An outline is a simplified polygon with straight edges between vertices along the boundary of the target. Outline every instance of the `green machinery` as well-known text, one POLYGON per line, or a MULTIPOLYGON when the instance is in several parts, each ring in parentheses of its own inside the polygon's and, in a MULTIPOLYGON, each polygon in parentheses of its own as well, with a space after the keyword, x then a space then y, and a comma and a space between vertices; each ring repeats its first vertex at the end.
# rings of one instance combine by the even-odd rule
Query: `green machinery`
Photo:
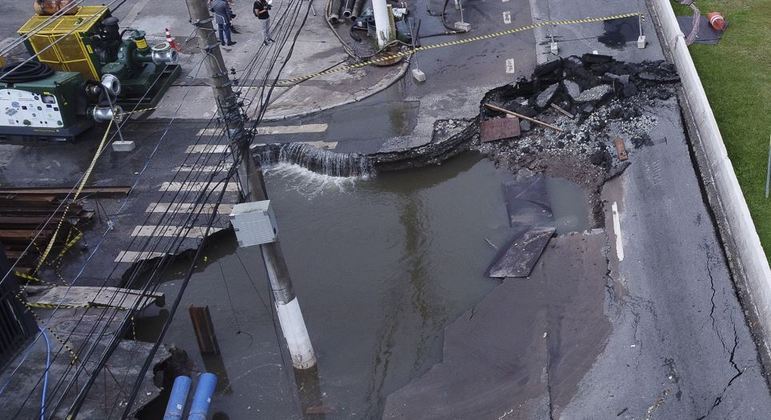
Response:
POLYGON ((28 37, 25 42, 28 50, 37 57, 18 69, 13 63, 0 70, 0 136, 41 137, 70 140, 90 127, 96 122, 105 122, 122 115, 124 109, 143 109, 155 106, 180 72, 176 51, 166 42, 150 47, 143 31, 135 29, 119 29, 117 18, 111 16, 106 6, 80 6, 75 14, 54 17, 33 15, 18 31, 19 35, 28 37))

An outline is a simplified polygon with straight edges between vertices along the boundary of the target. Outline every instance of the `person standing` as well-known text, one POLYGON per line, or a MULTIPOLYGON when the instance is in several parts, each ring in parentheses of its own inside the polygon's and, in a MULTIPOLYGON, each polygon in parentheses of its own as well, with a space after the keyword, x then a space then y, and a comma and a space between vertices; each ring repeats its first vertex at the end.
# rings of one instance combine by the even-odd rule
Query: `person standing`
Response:
POLYGON ((228 3, 226 0, 212 0, 210 10, 214 13, 215 21, 218 26, 218 34, 221 45, 226 46, 224 45, 231 46, 237 43, 231 40, 231 19, 235 16, 232 12, 228 3))
POLYGON ((267 0, 255 0, 253 7, 253 13, 260 21, 262 25, 264 36, 263 45, 268 45, 269 42, 275 42, 270 35, 270 26, 269 11, 271 7, 267 0))

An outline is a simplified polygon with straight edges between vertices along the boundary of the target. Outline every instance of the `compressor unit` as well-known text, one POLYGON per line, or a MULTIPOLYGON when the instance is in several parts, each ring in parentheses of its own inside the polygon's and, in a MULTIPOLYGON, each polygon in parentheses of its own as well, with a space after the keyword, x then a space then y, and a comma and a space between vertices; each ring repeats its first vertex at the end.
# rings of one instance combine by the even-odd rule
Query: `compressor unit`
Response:
POLYGON ((20 67, 11 63, 0 71, 0 136, 31 137, 44 137, 70 141, 97 122, 104 122, 121 115, 124 109, 143 109, 155 106, 180 73, 177 53, 166 41, 151 47, 145 38, 145 32, 132 28, 120 29, 118 19, 112 16, 107 6, 79 6, 74 13, 55 17, 40 15, 33 16, 18 30, 19 36, 28 36, 25 42, 28 51, 36 57, 20 67))

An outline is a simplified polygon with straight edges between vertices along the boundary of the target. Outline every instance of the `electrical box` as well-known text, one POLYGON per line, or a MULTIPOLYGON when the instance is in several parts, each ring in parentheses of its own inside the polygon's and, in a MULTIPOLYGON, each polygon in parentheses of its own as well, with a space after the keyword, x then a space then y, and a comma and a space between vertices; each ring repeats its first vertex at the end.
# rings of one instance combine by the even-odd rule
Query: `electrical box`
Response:
POLYGON ((275 242, 277 237, 277 227, 274 214, 269 200, 236 204, 233 209, 230 215, 230 220, 236 234, 239 246, 246 247, 275 242))

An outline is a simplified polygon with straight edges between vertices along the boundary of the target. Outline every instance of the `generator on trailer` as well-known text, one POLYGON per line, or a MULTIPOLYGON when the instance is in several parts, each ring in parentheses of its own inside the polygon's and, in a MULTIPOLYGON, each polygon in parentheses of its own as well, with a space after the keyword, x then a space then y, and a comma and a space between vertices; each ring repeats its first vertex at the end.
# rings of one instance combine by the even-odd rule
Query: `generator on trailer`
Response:
POLYGON ((155 106, 180 72, 176 52, 166 41, 150 47, 143 31, 131 28, 120 30, 118 19, 112 16, 107 6, 79 6, 61 15, 34 15, 17 32, 26 38, 25 45, 34 58, 20 66, 14 63, 6 65, 0 72, 0 136, 37 137, 71 140, 97 122, 105 122, 122 115, 124 109, 143 109, 155 106))

